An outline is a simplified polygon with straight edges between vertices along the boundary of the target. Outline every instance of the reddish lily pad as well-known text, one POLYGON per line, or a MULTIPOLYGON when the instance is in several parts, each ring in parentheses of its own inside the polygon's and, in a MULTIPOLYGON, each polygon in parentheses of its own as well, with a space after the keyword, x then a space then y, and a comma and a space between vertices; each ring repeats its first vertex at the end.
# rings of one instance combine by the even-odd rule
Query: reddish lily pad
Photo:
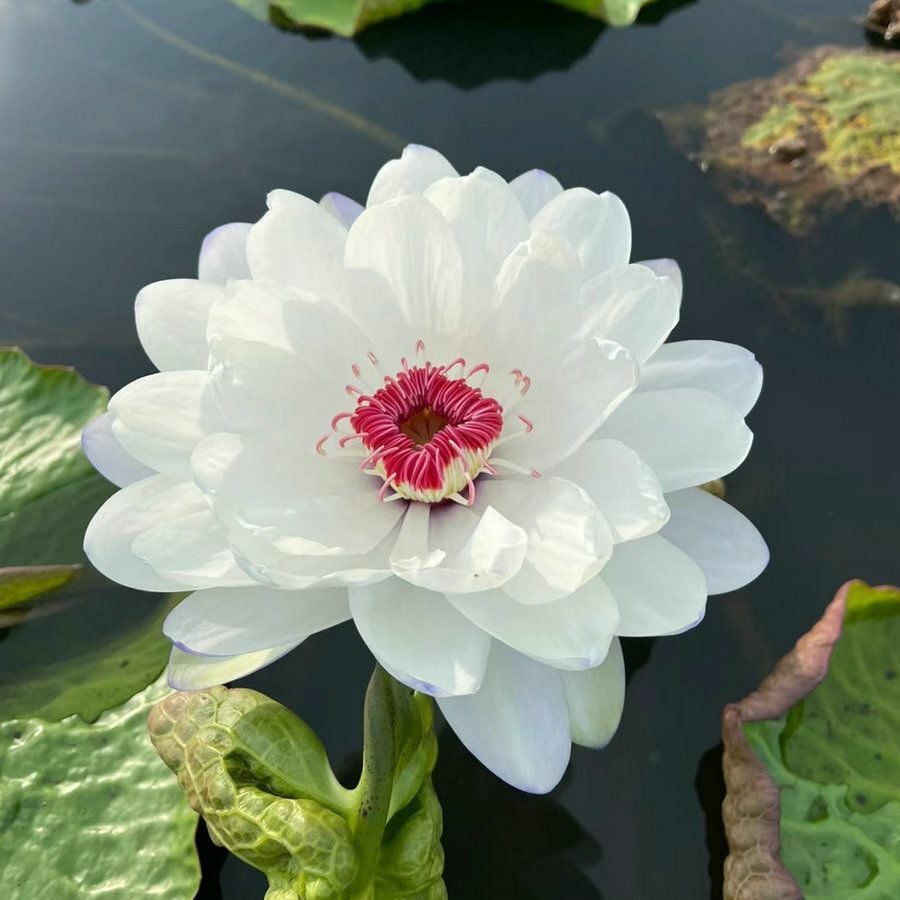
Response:
POLYGON ((900 783, 896 777, 900 760, 900 659, 900 589, 872 588, 859 581, 844 584, 817 624, 797 644, 756 691, 738 703, 727 706, 723 714, 724 770, 727 792, 723 813, 730 851, 725 867, 725 900, 842 900, 851 896, 876 900, 900 897, 900 783))

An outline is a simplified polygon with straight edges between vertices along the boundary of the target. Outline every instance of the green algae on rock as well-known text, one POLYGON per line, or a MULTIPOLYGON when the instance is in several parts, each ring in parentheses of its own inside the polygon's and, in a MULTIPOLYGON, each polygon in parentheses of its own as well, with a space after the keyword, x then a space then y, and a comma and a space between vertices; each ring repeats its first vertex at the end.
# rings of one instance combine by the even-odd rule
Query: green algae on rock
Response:
POLYGON ((773 78, 734 84, 712 95, 708 106, 664 113, 660 116, 674 142, 690 153, 720 183, 731 202, 761 206, 781 225, 798 236, 809 232, 816 222, 853 202, 868 206, 886 205, 900 218, 900 58, 885 52, 822 46, 803 55, 797 62, 773 78))
POLYGON ((153 704, 170 692, 163 678, 117 708, 108 711, 92 726, 74 716, 57 723, 37 719, 19 719, 0 724, 0 897, 13 898, 51 897, 66 900, 100 895, 111 898, 159 897, 163 900, 187 900, 195 896, 201 877, 194 842, 197 821, 166 767, 156 754, 147 737, 146 718, 153 704))
POLYGON ((725 900, 801 900, 861 897, 883 900, 900 896, 900 787, 896 776, 900 755, 900 682, 895 651, 900 641, 900 592, 895 588, 872 588, 860 582, 849 582, 838 593, 823 616, 752 695, 726 708, 723 715, 724 769, 727 791, 723 812, 730 852, 725 869, 725 900))

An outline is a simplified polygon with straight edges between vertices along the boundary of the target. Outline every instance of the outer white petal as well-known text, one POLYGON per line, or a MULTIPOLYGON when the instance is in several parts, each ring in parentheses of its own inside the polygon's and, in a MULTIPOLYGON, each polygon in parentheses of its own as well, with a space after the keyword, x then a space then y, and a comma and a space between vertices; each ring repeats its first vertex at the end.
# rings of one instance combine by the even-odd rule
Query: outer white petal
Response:
POLYGON ((381 479, 360 472, 356 459, 325 459, 310 449, 297 446, 290 441, 278 443, 249 436, 217 437, 197 447, 192 462, 198 481, 213 498, 217 515, 232 529, 232 541, 239 543, 235 531, 242 531, 285 554, 301 556, 317 555, 340 556, 364 554, 376 547, 393 528, 405 510, 404 502, 385 503, 379 500, 378 491, 381 479))
POLYGON ((422 197, 407 197, 367 209, 356 221, 350 231, 346 246, 345 263, 348 267, 374 270, 386 280, 407 323, 423 337, 433 334, 457 335, 464 321, 463 295, 463 262, 450 226, 434 206, 422 197))
POLYGON ((190 455, 198 443, 208 434, 222 430, 223 424, 220 413, 209 391, 209 377, 203 370, 152 374, 132 382, 116 393, 109 402, 109 410, 113 417, 112 431, 117 441, 136 459, 159 472, 190 478, 190 455))
POLYGON ((94 516, 87 528, 84 541, 84 549, 90 561, 100 572, 118 583, 141 590, 168 591, 183 589, 190 584, 160 576, 145 561, 138 558, 132 551, 132 543, 138 535, 158 525, 208 509, 208 502, 194 484, 165 475, 155 475, 130 485, 118 492, 105 502, 94 516))
POLYGON ((342 293, 342 259, 347 230, 338 220, 309 198, 286 191, 275 191, 268 196, 269 210, 253 227, 249 235, 247 246, 249 264, 254 279, 271 279, 286 285, 308 291, 319 297, 334 298, 342 293))
POLYGON ((551 603, 535 605, 520 604, 499 590, 476 594, 448 594, 447 599, 477 626, 515 649, 549 665, 564 669, 582 669, 598 665, 605 657, 618 626, 619 616, 615 600, 606 585, 597 577, 569 596, 551 603))
POLYGON ((507 519, 522 527, 528 534, 528 547, 522 568, 502 589, 520 603, 548 603, 573 593, 598 573, 612 552, 612 535, 603 516, 584 491, 572 483, 560 478, 547 478, 520 480, 504 478, 495 480, 481 479, 476 504, 478 510, 493 506, 507 519))
POLYGON ((206 334, 207 321, 211 304, 222 295, 222 288, 217 285, 189 279, 176 279, 152 283, 140 291, 135 302, 135 316, 139 339, 149 358, 160 371, 175 370, 197 370, 206 368, 209 356, 206 334))
POLYGON ((390 579, 370 586, 349 588, 350 606, 354 621, 362 637, 376 658, 405 683, 417 690, 438 697, 474 693, 482 683, 491 643, 489 636, 472 624, 439 594, 419 589, 399 579, 390 579))
POLYGON ((612 342, 589 339, 577 342, 566 358, 560 361, 555 372, 545 371, 542 377, 535 377, 527 394, 515 411, 526 416, 534 428, 528 434, 515 415, 505 417, 505 426, 520 435, 501 448, 497 455, 512 460, 527 470, 534 468, 543 473, 576 451, 614 412, 631 393, 637 380, 637 364, 624 348, 612 342))
POLYGON ((401 196, 413 194, 422 194, 428 186, 439 179, 459 174, 442 154, 428 147, 412 144, 404 149, 401 158, 389 161, 380 169, 372 183, 366 205, 371 207, 401 196))
POLYGON ((680 291, 683 287, 683 282, 681 269, 675 260, 668 258, 660 258, 651 260, 640 260, 639 264, 653 271, 657 276, 670 278, 676 281, 680 291))
POLYGON ((527 216, 531 218, 551 200, 563 192, 562 185, 552 174, 540 169, 533 169, 523 173, 510 182, 510 186, 521 204, 527 216))
POLYGON ((582 291, 583 328, 586 335, 613 340, 627 348, 638 361, 643 363, 659 348, 678 321, 682 290, 680 280, 655 275, 651 270, 640 264, 633 264, 623 268, 604 272, 586 283, 582 291))
POLYGON ((299 642, 292 642, 264 650, 237 656, 206 656, 186 653, 176 647, 172 648, 168 668, 168 680, 170 687, 176 690, 199 690, 213 686, 227 683, 246 676, 275 661, 296 647, 299 642))
POLYGON ((585 188, 572 188, 551 199, 534 217, 531 223, 533 230, 548 231, 565 237, 576 250, 584 268, 585 276, 589 278, 607 270, 625 266, 629 261, 631 249, 631 226, 627 211, 621 200, 609 191, 598 195, 585 188))
POLYGON ((561 677, 558 671, 538 663, 500 643, 494 643, 485 677, 480 689, 474 695, 439 699, 438 703, 444 716, 462 742, 482 763, 499 777, 516 788, 532 793, 547 793, 558 784, 568 764, 571 749, 569 716, 561 677))
POLYGON ((246 279, 250 277, 250 270, 247 255, 247 240, 252 227, 250 223, 235 222, 221 226, 208 234, 202 243, 198 264, 198 277, 201 281, 222 284, 232 279, 246 279))
POLYGON ((609 652, 601 665, 584 671, 572 671, 561 673, 569 712, 572 742, 595 749, 601 749, 609 743, 618 728, 624 706, 626 680, 624 662, 619 639, 614 639, 610 645, 609 652))
POLYGON ((348 196, 337 192, 330 192, 322 197, 319 205, 342 225, 348 229, 363 210, 363 206, 348 196))
POLYGON ((610 527, 615 542, 627 541, 657 532, 668 520, 669 513, 662 489, 656 476, 634 451, 617 441, 601 440, 584 443, 577 451, 551 470, 550 474, 564 478, 575 483, 585 490, 603 514, 610 527))
POLYGON ((760 394, 763 378, 762 368, 751 352, 737 345, 722 342, 697 340, 671 343, 662 345, 643 367, 638 391, 649 391, 673 388, 699 388, 718 395, 732 404, 744 416, 753 408, 760 394))
POLYGON ((605 422, 598 433, 598 437, 618 440, 635 450, 652 469, 666 492, 697 485, 723 476, 737 468, 747 456, 752 442, 752 434, 733 405, 708 391, 683 388, 647 392, 636 392, 605 422))
POLYGON ((705 575, 709 594, 717 594, 735 590, 754 580, 765 568, 769 560, 769 552, 764 540, 752 523, 733 507, 698 487, 667 494, 666 498, 672 513, 670 523, 660 532, 664 537, 686 553, 699 564, 705 575))
POLYGON ((198 588, 220 586, 250 585, 254 581, 238 564, 228 543, 225 531, 211 509, 206 509, 180 514, 150 527, 135 536, 131 546, 132 553, 147 564, 160 576, 188 587, 198 588))
POLYGON ((521 569, 527 549, 528 540, 526 532, 489 506, 480 516, 457 504, 433 505, 412 502, 406 512, 399 537, 390 557, 391 570, 399 577, 424 589, 441 592, 479 592, 498 587, 508 581, 521 569))
POLYGON ((163 627, 164 634, 181 648, 193 653, 227 656, 267 650, 277 643, 300 642, 310 635, 338 624, 351 618, 346 589, 320 589, 296 591, 281 591, 257 585, 243 588, 215 588, 193 592, 168 614, 163 627))
POLYGON ((126 451, 116 439, 112 431, 112 415, 106 412, 91 421, 82 431, 81 444, 84 454, 99 473, 117 486, 122 487, 152 475, 156 472, 137 460, 126 451))
POLYGON ((639 637, 680 633, 699 623, 705 612, 707 589, 703 571, 688 555, 660 536, 651 536, 617 545, 601 576, 614 595, 620 612, 618 635, 639 637))
POLYGON ((518 244, 529 237, 528 221, 513 192, 501 177, 483 167, 466 176, 443 179, 431 185, 423 195, 443 214, 451 226, 462 255, 464 270, 463 302, 468 304, 467 321, 474 324, 486 315, 494 281, 503 261, 518 244))

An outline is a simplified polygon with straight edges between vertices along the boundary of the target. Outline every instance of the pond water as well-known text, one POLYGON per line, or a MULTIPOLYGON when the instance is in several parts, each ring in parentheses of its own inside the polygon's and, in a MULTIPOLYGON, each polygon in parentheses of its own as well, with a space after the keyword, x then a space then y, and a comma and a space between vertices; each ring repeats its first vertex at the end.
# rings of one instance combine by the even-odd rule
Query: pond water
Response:
MULTIPOLYGON (((854 576, 876 583, 899 581, 897 511, 900 506, 898 443, 900 312, 875 305, 846 309, 804 299, 854 273, 900 282, 897 223, 886 213, 848 212, 802 240, 790 237, 756 209, 730 207, 699 168, 669 145, 655 112, 705 99, 711 90, 781 69, 787 51, 828 43, 863 47, 863 0, 705 0, 657 3, 631 30, 615 31, 557 9, 520 2, 441 6, 373 30, 358 42, 283 33, 221 0, 96 0, 86 3, 0 1, 0 344, 21 344, 38 362, 67 364, 114 389, 151 370, 135 339, 131 300, 140 287, 159 278, 193 275, 200 238, 220 222, 258 219, 267 189, 284 186, 315 197, 334 188, 362 199, 375 169, 409 140, 437 146, 463 171, 482 163, 509 177, 536 165, 552 170, 566 184, 613 190, 626 201, 635 227, 635 259, 674 256, 685 271, 686 295, 676 338, 710 338, 740 343, 756 351, 766 371, 762 399, 748 420, 757 437, 749 461, 727 481, 728 498, 756 522, 770 544, 773 562, 761 578, 739 593, 712 599, 703 625, 678 638, 625 642, 630 676, 623 725, 603 753, 576 749, 566 781, 547 799, 519 795, 482 770, 445 731, 436 782, 446 812, 447 889, 456 900, 623 898, 685 900, 719 896, 724 847, 720 821, 719 722, 722 705, 747 693, 815 619, 841 582, 854 576)), ((350 625, 313 638, 303 648, 244 682, 288 704, 320 732, 332 756, 350 770, 361 738, 360 711, 371 659, 350 625)), ((205 844, 203 897, 262 897, 264 878, 205 844)))

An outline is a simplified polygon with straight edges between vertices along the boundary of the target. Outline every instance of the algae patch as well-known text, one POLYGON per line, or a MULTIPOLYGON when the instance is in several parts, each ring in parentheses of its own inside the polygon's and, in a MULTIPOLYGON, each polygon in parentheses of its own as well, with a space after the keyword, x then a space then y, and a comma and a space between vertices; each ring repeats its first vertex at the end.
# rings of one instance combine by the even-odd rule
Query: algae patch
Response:
POLYGON ((716 178, 732 203, 760 205, 780 224, 795 234, 807 233, 819 219, 855 202, 868 207, 886 205, 900 218, 900 58, 885 52, 824 47, 809 52, 787 69, 772 78, 735 84, 711 96, 708 106, 660 114, 672 140, 700 161, 702 168, 716 178))

